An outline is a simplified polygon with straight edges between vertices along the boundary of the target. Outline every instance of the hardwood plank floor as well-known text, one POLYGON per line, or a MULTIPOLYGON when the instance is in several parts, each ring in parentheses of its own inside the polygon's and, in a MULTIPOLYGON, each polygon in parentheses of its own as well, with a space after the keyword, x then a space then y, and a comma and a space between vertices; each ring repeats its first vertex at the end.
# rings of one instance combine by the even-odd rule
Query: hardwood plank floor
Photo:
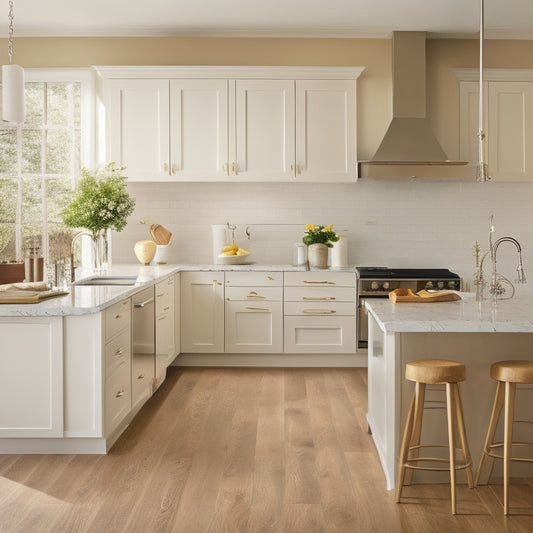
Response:
POLYGON ((511 490, 511 517, 502 515, 502 485, 497 483, 472 489, 460 484, 457 494, 458 515, 451 516, 448 484, 407 486, 402 493, 402 504, 395 504, 393 493, 386 490, 384 477, 366 422, 366 369, 329 369, 170 368, 165 382, 107 455, 0 455, 0 533, 165 532, 193 533, 248 532, 302 533, 329 532, 363 533, 372 532, 533 532, 533 479, 513 479, 511 490))

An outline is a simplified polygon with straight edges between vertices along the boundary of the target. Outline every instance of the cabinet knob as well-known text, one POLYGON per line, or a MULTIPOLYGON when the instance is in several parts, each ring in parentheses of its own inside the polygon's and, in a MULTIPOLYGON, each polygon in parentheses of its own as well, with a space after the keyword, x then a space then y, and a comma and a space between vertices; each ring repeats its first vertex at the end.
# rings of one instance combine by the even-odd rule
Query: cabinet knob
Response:
POLYGON ((173 164, 172 167, 172 174, 176 174, 179 169, 179 168, 177 164, 173 164))
POLYGON ((169 168, 168 163, 164 163, 163 168, 164 168, 164 172, 168 172, 169 168))

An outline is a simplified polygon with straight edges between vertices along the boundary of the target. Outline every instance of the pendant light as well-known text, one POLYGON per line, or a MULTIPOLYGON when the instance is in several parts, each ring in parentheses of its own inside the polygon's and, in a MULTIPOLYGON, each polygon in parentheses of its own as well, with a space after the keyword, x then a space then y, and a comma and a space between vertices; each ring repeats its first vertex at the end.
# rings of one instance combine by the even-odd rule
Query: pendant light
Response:
POLYGON ((485 161, 485 140, 486 136, 484 130, 484 0, 480 0, 480 26, 479 49, 480 64, 479 69, 479 117, 478 146, 478 163, 476 167, 476 181, 481 182, 485 182, 491 179, 488 173, 488 167, 485 161))
POLYGON ((24 87, 24 72, 23 68, 16 64, 12 64, 13 48, 13 34, 14 28, 13 21, 14 17, 13 12, 13 0, 9 0, 9 28, 8 47, 9 65, 2 65, 2 120, 5 122, 18 124, 24 122, 25 114, 24 87))

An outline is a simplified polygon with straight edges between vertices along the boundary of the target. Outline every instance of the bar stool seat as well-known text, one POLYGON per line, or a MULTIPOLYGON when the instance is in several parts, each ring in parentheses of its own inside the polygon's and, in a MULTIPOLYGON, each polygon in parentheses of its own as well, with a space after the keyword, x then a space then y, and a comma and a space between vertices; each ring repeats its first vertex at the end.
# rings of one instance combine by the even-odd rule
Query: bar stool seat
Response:
POLYGON ((466 469, 469 487, 473 487, 473 481, 472 462, 467 440, 459 388, 458 384, 466 379, 466 366, 462 363, 448 360, 434 359, 427 359, 408 362, 406 365, 405 378, 416 383, 407 418, 400 450, 398 477, 396 489, 396 502, 400 503, 402 489, 405 481, 406 469, 443 471, 448 469, 450 473, 451 497, 451 512, 456 515, 456 469, 466 469), (442 444, 420 444, 426 384, 446 384, 446 405, 447 413, 449 460, 438 457, 420 457, 419 453, 422 448, 434 447, 446 447, 442 444), (456 429, 459 437, 463 459, 460 463, 456 463, 455 452, 456 429), (420 462, 439 463, 446 463, 446 466, 422 466, 420 462))
POLYGON ((476 476, 475 485, 478 484, 481 471, 486 459, 490 457, 491 463, 494 458, 503 459, 504 502, 503 506, 505 515, 509 515, 509 491, 510 461, 533 462, 533 458, 517 457, 512 456, 512 446, 533 446, 533 442, 513 442, 513 425, 515 421, 514 416, 516 389, 517 384, 533 384, 533 361, 521 360, 509 360, 494 363, 491 367, 490 372, 491 377, 498 382, 485 442, 476 476), (493 442, 502 407, 504 411, 504 431, 503 442, 493 442), (503 447, 503 454, 496 452, 503 447))

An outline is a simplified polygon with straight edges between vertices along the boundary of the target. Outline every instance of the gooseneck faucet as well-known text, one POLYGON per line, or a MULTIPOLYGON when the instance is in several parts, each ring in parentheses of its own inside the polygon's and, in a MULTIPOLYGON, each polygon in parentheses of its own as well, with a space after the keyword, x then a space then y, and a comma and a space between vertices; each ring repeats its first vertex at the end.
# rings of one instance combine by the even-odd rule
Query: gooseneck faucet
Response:
POLYGON ((484 260, 488 254, 490 254, 492 265, 492 271, 491 280, 489 286, 489 293, 492 294, 494 299, 509 299, 513 297, 515 292, 513 284, 506 278, 497 272, 497 252, 499 247, 502 242, 509 242, 515 245, 518 255, 517 276, 516 282, 522 284, 526 283, 526 279, 522 262, 521 247, 519 243, 515 238, 507 236, 500 238, 493 242, 492 237, 494 230, 493 215, 491 215, 489 223, 489 250, 482 256, 474 283, 476 284, 476 301, 483 301, 483 291, 486 284, 483 273, 483 266, 484 260), (501 298, 506 291, 505 284, 510 286, 512 292, 509 297, 501 298))

